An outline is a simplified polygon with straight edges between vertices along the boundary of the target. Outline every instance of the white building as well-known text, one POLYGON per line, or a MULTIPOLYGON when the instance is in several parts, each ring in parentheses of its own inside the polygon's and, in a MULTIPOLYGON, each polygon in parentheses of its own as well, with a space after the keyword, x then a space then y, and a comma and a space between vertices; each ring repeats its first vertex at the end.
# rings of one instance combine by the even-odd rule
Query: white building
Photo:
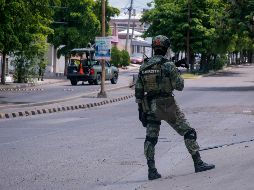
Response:
POLYGON ((54 46, 50 44, 49 47, 47 55, 48 59, 48 65, 45 72, 46 75, 63 75, 65 67, 65 58, 64 56, 60 56, 60 58, 57 57, 57 50, 54 46))
MULTIPOLYGON (((151 56, 151 38, 144 38, 142 37, 144 33, 148 26, 147 25, 140 22, 141 16, 142 18, 142 13, 139 13, 135 15, 132 15, 130 20, 129 35, 127 47, 127 49, 130 54, 135 53, 144 53, 148 56, 151 56)), ((111 18, 110 25, 112 29, 113 33, 112 35, 119 39, 116 45, 119 50, 125 49, 127 39, 128 29, 129 15, 123 13, 118 16, 114 17, 111 18)))

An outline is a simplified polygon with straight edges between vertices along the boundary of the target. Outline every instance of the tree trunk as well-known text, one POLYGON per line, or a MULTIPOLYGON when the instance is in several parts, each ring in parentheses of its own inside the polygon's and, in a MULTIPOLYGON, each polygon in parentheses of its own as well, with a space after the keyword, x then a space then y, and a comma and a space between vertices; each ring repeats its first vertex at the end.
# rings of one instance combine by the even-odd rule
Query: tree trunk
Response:
POLYGON ((69 60, 67 56, 65 56, 65 63, 64 72, 64 76, 67 76, 67 73, 68 61, 69 60))
POLYGON ((4 51, 2 55, 3 55, 2 69, 1 74, 1 84, 5 85, 3 84, 5 84, 5 79, 6 71, 5 73, 6 65, 6 54, 4 51))
POLYGON ((53 46, 53 48, 52 52, 53 50, 52 55, 53 59, 52 57, 53 64, 52 62, 53 66, 53 73, 56 74, 57 68, 57 64, 56 66, 57 60, 57 48, 56 50, 55 46, 53 46))
POLYGON ((205 71, 208 72, 211 70, 211 54, 208 54, 207 57, 206 62, 206 66, 205 71))
POLYGON ((240 52, 240 64, 244 64, 245 60, 245 52, 244 54, 245 51, 244 50, 240 52))
POLYGON ((228 58, 227 65, 228 67, 231 63, 231 54, 227 54, 229 55, 227 56, 228 58))
POLYGON ((194 53, 191 52, 190 55, 190 69, 192 73, 194 70, 195 57, 194 53))
POLYGON ((204 72, 205 68, 203 67, 205 67, 205 63, 206 57, 204 54, 201 54, 200 66, 199 70, 200 72, 204 72))
POLYGON ((244 52, 244 63, 247 63, 248 61, 248 51, 246 49, 244 52))
POLYGON ((250 50, 248 52, 248 63, 252 63, 253 52, 250 50))
POLYGON ((234 65, 235 64, 234 53, 231 53, 231 64, 234 65))
POLYGON ((175 54, 175 61, 179 61, 179 52, 175 54))
POLYGON ((211 55, 209 54, 202 54, 201 57, 201 63, 202 67, 201 65, 202 71, 202 72, 206 73, 209 72, 210 68, 211 55))
POLYGON ((214 67, 216 64, 217 59, 216 61, 217 58, 217 54, 214 54, 213 57, 214 60, 213 61, 214 67))
POLYGON ((237 65, 240 64, 240 60, 238 56, 239 52, 234 53, 236 54, 236 63, 237 65))

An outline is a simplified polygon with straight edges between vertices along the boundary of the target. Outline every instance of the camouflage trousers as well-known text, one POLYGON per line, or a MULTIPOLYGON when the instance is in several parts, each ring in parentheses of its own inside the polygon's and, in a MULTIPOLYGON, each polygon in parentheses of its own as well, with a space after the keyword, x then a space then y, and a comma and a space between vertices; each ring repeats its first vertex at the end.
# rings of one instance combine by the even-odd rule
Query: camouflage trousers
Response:
MULTIPOLYGON (((184 114, 179 107, 175 102, 173 98, 173 103, 174 109, 167 109, 168 105, 163 104, 160 109, 160 106, 156 105, 157 113, 158 111, 158 106, 159 108, 159 115, 154 113, 150 114, 148 113, 147 117, 148 123, 147 121, 146 134, 146 140, 144 144, 144 153, 146 157, 147 160, 154 160, 155 150, 155 146, 157 142, 159 136, 160 126, 160 122, 161 120, 165 120, 179 135, 183 136, 187 133, 194 130, 195 131, 194 129, 190 127, 190 125, 186 119, 184 114), (171 116, 175 113, 175 116, 171 116), (172 113, 172 110, 173 110, 174 113, 172 113)), ((184 139, 186 147, 191 155, 194 155, 198 150, 199 152, 199 146, 195 139, 184 139)), ((151 106, 153 110, 153 105, 151 105, 151 106)))

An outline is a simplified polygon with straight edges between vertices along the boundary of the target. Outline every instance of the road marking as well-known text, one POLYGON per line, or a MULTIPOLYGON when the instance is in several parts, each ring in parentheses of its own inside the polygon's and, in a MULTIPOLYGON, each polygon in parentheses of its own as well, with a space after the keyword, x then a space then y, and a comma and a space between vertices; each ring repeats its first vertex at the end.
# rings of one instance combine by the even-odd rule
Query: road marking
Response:
POLYGON ((23 91, 21 92, 25 92, 29 91, 27 92, 34 91, 43 91, 46 89, 38 88, 29 88, 31 89, 23 88, 16 88, 18 89, 12 88, 3 88, 5 89, 0 89, 1 92, 18 92, 23 91))
POLYGON ((64 89, 64 91, 74 91, 74 89, 64 89))
POLYGON ((243 110, 243 113, 252 113, 252 111, 250 110, 243 110))

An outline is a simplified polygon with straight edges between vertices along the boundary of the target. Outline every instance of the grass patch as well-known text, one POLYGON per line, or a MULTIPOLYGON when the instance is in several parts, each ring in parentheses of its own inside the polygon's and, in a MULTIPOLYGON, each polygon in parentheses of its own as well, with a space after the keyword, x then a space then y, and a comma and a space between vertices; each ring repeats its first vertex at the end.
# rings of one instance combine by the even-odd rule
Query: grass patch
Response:
POLYGON ((199 78, 200 75, 189 73, 183 73, 181 76, 185 79, 195 79, 199 78))

